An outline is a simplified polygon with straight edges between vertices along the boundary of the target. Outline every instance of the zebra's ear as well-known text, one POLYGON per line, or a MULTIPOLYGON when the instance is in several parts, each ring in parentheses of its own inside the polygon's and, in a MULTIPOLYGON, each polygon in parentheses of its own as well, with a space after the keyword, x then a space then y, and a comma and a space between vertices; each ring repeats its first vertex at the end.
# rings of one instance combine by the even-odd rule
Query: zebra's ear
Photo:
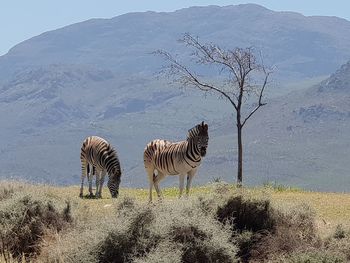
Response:
POLYGON ((205 133, 209 132, 208 131, 208 125, 204 123, 204 122, 203 120, 201 124, 199 124, 199 130, 205 133))
POLYGON ((208 126, 209 125, 205 124, 203 126, 204 131, 208 131, 208 126))

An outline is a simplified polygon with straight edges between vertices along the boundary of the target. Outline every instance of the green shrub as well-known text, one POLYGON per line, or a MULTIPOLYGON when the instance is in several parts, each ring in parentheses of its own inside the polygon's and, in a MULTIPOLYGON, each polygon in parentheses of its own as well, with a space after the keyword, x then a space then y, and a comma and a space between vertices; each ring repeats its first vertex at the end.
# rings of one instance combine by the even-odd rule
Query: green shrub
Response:
POLYGON ((281 192, 290 191, 297 192, 301 191, 301 189, 296 187, 286 186, 282 184, 278 183, 275 181, 271 182, 267 182, 263 183, 263 187, 267 189, 270 189, 276 192, 281 192))
POLYGON ((221 177, 213 177, 213 178, 212 182, 216 183, 220 183, 222 181, 221 177))
POLYGON ((346 232, 341 224, 339 225, 337 225, 334 233, 333 237, 337 239, 342 239, 346 237, 346 232))

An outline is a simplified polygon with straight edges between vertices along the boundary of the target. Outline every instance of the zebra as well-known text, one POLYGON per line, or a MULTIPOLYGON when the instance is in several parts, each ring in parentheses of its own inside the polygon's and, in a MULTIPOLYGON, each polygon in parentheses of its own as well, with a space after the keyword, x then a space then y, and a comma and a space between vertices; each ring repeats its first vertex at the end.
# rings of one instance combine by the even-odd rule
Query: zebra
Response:
POLYGON ((181 197, 183 192, 185 175, 187 174, 186 194, 188 197, 193 176, 195 175, 203 157, 205 156, 208 145, 209 136, 208 135, 208 125, 203 122, 188 130, 187 140, 173 143, 167 140, 157 139, 148 143, 144 151, 144 164, 149 180, 149 202, 152 202, 152 190, 154 185, 159 199, 163 197, 158 183, 167 175, 179 175, 179 197, 181 197), (157 171, 157 176, 155 175, 155 171, 157 171))
POLYGON ((109 177, 107 185, 111 194, 112 198, 118 197, 121 172, 120 163, 118 158, 117 153, 109 143, 104 139, 100 137, 96 136, 90 136, 85 139, 82 145, 81 150, 81 154, 80 156, 82 168, 81 180, 80 197, 83 197, 83 191, 84 179, 86 175, 89 182, 89 189, 90 197, 94 197, 92 190, 92 179, 93 175, 96 175, 96 197, 101 199, 102 189, 106 173, 108 173, 109 177))

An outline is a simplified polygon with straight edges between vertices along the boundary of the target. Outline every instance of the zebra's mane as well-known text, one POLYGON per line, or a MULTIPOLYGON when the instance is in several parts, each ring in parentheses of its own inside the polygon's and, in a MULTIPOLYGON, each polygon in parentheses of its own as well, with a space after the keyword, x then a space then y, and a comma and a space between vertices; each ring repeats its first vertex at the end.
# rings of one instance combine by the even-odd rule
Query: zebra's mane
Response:
POLYGON ((200 124, 199 124, 192 128, 188 130, 188 134, 187 139, 192 139, 199 136, 208 136, 208 125, 203 122, 200 124))

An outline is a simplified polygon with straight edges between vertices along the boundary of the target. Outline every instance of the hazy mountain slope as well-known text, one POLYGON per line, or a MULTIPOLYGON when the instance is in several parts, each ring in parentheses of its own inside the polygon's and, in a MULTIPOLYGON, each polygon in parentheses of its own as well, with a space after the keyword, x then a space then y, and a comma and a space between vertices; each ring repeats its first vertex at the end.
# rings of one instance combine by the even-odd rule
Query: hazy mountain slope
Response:
MULTIPOLYGON (((117 147, 124 170, 123 186, 147 186, 142 159, 143 149, 147 142, 155 138, 166 138, 175 141, 185 139, 187 129, 202 120, 208 121, 210 138, 208 154, 194 183, 201 184, 218 177, 227 181, 235 181, 236 165, 236 144, 235 128, 228 104, 223 100, 218 100, 213 96, 204 97, 199 93, 187 91, 181 93, 175 90, 172 96, 159 103, 150 104, 143 110, 118 113, 113 117, 103 118, 103 111, 98 114, 102 117, 94 119, 71 119, 60 124, 43 127, 27 124, 26 129, 11 136, 5 135, 8 140, 0 155, 2 169, 13 175, 39 181, 59 183, 78 183, 80 175, 79 152, 82 139, 87 135, 96 134, 106 137, 117 147)), ((348 173, 350 166, 348 161, 350 136, 349 131, 350 126, 349 89, 350 64, 349 62, 328 79, 316 86, 281 97, 269 100, 267 105, 261 109, 246 126, 244 140, 245 146, 244 181, 248 184, 260 184, 270 181, 321 190, 348 191, 349 180, 348 173)), ((177 184, 177 178, 164 180, 165 185, 177 184)), ((154 84, 153 93, 161 92, 162 88, 154 84)))
MULTIPOLYGON (((349 175, 350 165, 348 158, 350 154, 350 61, 328 78, 319 84, 304 90, 291 93, 284 96, 268 100, 268 104, 261 109, 247 124, 244 131, 244 181, 248 184, 260 184, 273 181, 284 184, 294 185, 311 189, 326 191, 349 191, 350 179, 349 175)), ((167 110, 161 120, 165 127, 174 123, 176 128, 179 120, 186 119, 186 112, 202 112, 195 116, 196 120, 204 119, 209 121, 210 127, 210 138, 208 154, 200 170, 200 174, 196 179, 196 183, 204 183, 216 177, 232 182, 236 181, 236 129, 233 117, 230 113, 231 109, 225 100, 214 101, 215 97, 199 98, 202 102, 193 108, 190 101, 181 103, 177 101, 173 104, 169 103, 167 110), (179 109, 175 106, 184 104, 189 106, 185 109, 179 109), (218 101, 222 105, 218 109, 218 101), (178 114, 172 117, 173 112, 178 114)), ((142 165, 131 170, 132 174, 142 174, 143 170, 142 165)), ((149 111, 147 117, 156 116, 157 112, 149 111)), ((136 123, 143 122, 135 114, 136 123)), ((164 133, 164 137, 171 136, 171 134, 164 133)), ((160 123, 158 127, 163 127, 160 123)))
MULTIPOLYGON (((350 146, 350 62, 348 62, 326 80, 308 89, 277 98, 269 101, 268 105, 259 112, 246 128, 246 181, 252 183, 270 181, 284 182, 290 184, 296 184, 300 186, 313 189, 339 191, 349 191, 350 179, 349 174, 350 166, 349 162, 350 146)), ((226 140, 232 136, 223 135, 222 140, 226 140)), ((226 126, 225 131, 229 131, 226 126)))
MULTIPOLYGON (((162 65, 162 60, 148 53, 160 48, 179 54, 185 62, 189 53, 175 41, 185 32, 190 32, 201 37, 205 41, 212 41, 228 47, 254 45, 263 50, 269 62, 277 65, 275 90, 281 89, 281 85, 331 73, 350 57, 350 22, 339 18, 323 17, 305 17, 299 14, 286 12, 274 12, 253 4, 223 7, 194 7, 170 13, 132 13, 110 19, 94 19, 42 34, 16 46, 5 56, 0 57, 0 118, 2 123, 0 131, 0 163, 2 170, 0 177, 20 177, 35 181, 78 184, 80 179, 80 165, 79 154, 81 143, 86 136, 95 134, 108 138, 118 150, 124 171, 122 185, 127 186, 148 186, 142 159, 143 150, 147 142, 155 138, 165 138, 171 140, 182 140, 186 138, 187 130, 203 120, 208 121, 210 138, 208 154, 194 183, 204 183, 218 177, 233 182, 236 169, 236 139, 232 111, 228 103, 213 96, 205 97, 199 92, 170 87, 166 82, 157 80, 152 74, 162 65)), ((246 125, 245 142, 245 183, 254 184, 273 180, 312 188, 336 190, 348 190, 349 122, 349 71, 347 63, 327 80, 312 88, 269 100, 267 105, 246 125)), ((165 184, 177 184, 177 178, 165 180, 165 184)))
POLYGON ((332 72, 350 57, 350 21, 333 17, 306 17, 296 13, 284 12, 274 12, 257 5, 249 4, 244 5, 221 7, 213 6, 188 8, 169 13, 159 13, 151 12, 126 14, 110 19, 94 19, 69 26, 42 34, 19 44, 10 50, 8 54, 0 58, 0 76, 5 77, 24 66, 45 65, 54 63, 67 64, 88 64, 110 69, 120 74, 141 73, 153 73, 155 68, 159 67, 159 60, 148 53, 158 49, 165 49, 183 54, 184 58, 188 54, 176 41, 185 31, 200 36, 203 41, 212 41, 227 47, 244 46, 255 46, 263 51, 268 62, 278 66, 277 76, 292 79, 298 77, 309 77, 327 74, 332 72))

